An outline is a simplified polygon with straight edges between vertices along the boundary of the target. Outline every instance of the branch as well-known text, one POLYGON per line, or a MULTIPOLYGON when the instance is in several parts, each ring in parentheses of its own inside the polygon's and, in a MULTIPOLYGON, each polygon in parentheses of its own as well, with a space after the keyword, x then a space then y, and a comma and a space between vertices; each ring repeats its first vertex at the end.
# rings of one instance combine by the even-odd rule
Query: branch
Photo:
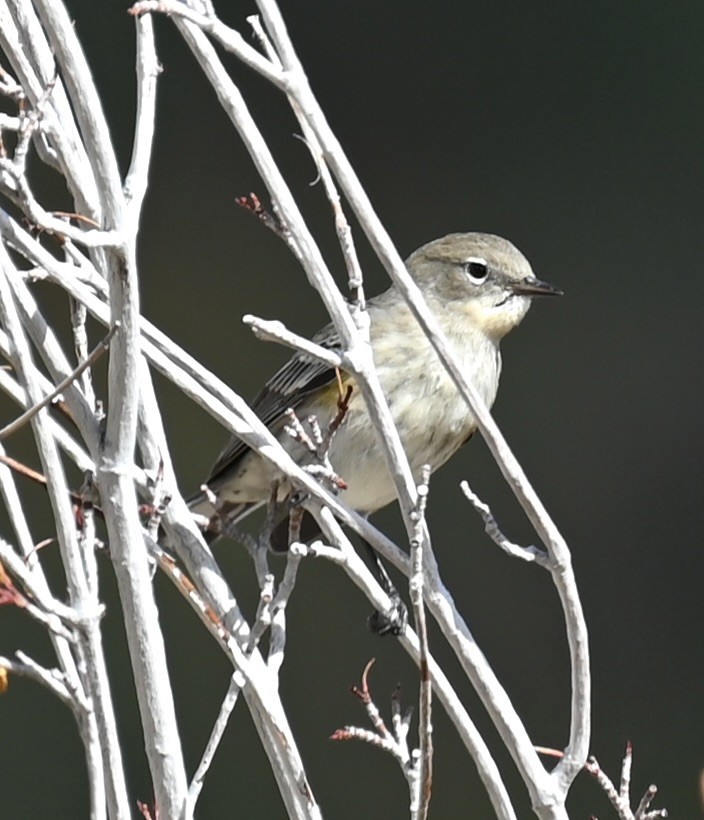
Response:
POLYGON ((618 791, 608 776, 601 768, 596 758, 592 754, 585 765, 585 768, 596 780, 604 792, 617 813, 619 820, 657 820, 657 818, 667 818, 669 815, 666 809, 650 810, 650 806, 657 795, 658 790, 655 785, 650 785, 641 799, 635 811, 630 806, 630 788, 632 765, 632 745, 628 742, 622 765, 620 782, 618 791))
POLYGON ((429 659, 430 659, 424 601, 424 548, 429 547, 424 536, 427 532, 425 518, 429 487, 430 466, 426 464, 422 469, 421 481, 417 489, 417 504, 412 516, 415 521, 415 526, 410 545, 411 571, 409 587, 419 645, 420 691, 419 698, 419 754, 417 762, 417 770, 418 778, 416 795, 411 805, 413 820, 423 820, 427 817, 432 789, 433 755, 432 730, 432 691, 429 659))
MULTIPOLYGON (((92 703, 93 713, 84 738, 88 755, 94 755, 95 744, 99 735, 105 758, 114 769, 103 768, 111 799, 111 805, 118 807, 115 817, 128 817, 126 791, 113 709, 98 622, 97 618, 88 618, 79 634, 85 662, 85 686, 92 703)), ((31 421, 44 472, 50 479, 47 484, 68 585, 72 608, 85 614, 97 611, 97 601, 92 598, 76 534, 65 476, 56 445, 46 423, 45 411, 40 411, 31 421)), ((32 375, 33 371, 29 346, 20 323, 9 281, 14 266, 4 246, 0 244, 0 263, 3 269, 0 278, 0 314, 15 351, 14 363, 19 376, 24 382, 28 397, 34 405, 40 402, 41 395, 32 375)))
POLYGON ((482 518, 485 525, 485 531, 494 542, 498 546, 510 556, 529 562, 534 562, 547 569, 554 569, 554 563, 546 552, 533 546, 523 547, 508 540, 499 527, 488 505, 483 502, 471 489, 467 481, 463 481, 460 485, 461 490, 482 518))
POLYGON ((154 41, 153 22, 149 15, 136 18, 137 47, 136 62, 137 84, 137 113, 131 162, 123 188, 124 197, 127 204, 127 218, 132 224, 132 229, 135 233, 147 188, 149 167, 152 153, 156 114, 156 97, 157 79, 162 70, 158 60, 154 41))
POLYGON ((76 368, 50 393, 39 402, 27 410, 11 423, 0 429, 0 440, 4 439, 19 429, 43 408, 49 405, 56 398, 86 370, 94 364, 108 349, 110 340, 120 327, 119 320, 110 329, 108 333, 84 361, 76 368))
POLYGON ((268 61, 237 32, 225 25, 213 14, 208 15, 200 14, 179 0, 143 0, 133 5, 129 12, 137 16, 154 12, 176 17, 195 25, 218 41, 226 50, 236 53, 243 63, 256 71, 280 89, 286 89, 286 80, 284 74, 268 61))
POLYGON ((47 669, 36 662, 24 653, 17 651, 16 656, 16 661, 0 656, 0 668, 14 674, 28 678, 40 684, 49 690, 73 711, 82 710, 86 706, 77 702, 67 687, 62 673, 55 669, 47 669))
POLYGON ((281 321, 275 320, 265 320, 248 314, 243 317, 242 321, 251 328, 255 336, 260 340, 277 342, 329 365, 332 368, 342 368, 342 357, 334 352, 300 336, 287 329, 281 321))
POLYGON ((220 710, 207 744, 195 773, 192 778, 188 793, 188 813, 190 817, 193 813, 194 808, 203 786, 205 777, 213 760, 239 696, 242 689, 243 682, 240 675, 235 672, 231 678, 229 688, 221 705, 220 710))

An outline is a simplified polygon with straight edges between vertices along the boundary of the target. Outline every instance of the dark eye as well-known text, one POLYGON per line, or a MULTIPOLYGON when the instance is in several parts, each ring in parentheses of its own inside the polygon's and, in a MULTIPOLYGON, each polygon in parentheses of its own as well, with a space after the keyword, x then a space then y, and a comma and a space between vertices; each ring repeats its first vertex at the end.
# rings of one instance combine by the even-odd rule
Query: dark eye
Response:
POLYGON ((471 281, 478 284, 483 282, 486 280, 488 273, 488 268, 486 263, 484 260, 476 259, 469 259, 464 266, 465 272, 471 281))

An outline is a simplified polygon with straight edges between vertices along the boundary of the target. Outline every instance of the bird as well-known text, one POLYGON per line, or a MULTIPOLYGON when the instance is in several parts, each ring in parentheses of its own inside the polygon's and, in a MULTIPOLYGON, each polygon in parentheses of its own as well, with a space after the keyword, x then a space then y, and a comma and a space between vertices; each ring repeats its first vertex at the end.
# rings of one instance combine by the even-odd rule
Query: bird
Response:
MULTIPOLYGON (((496 398, 501 368, 500 341, 522 321, 535 297, 560 295, 562 291, 535 276, 527 258, 509 241, 492 233, 452 233, 421 246, 406 259, 406 267, 438 321, 463 370, 489 408, 496 398)), ((367 301, 372 353, 379 380, 416 481, 426 463, 432 472, 442 466, 476 432, 476 421, 398 289, 394 285, 367 301)), ((345 415, 329 446, 329 461, 341 480, 340 499, 365 517, 395 501, 396 490, 361 394, 352 376, 299 351, 270 378, 250 406, 297 463, 304 465, 312 459, 310 452, 285 429, 290 421, 289 409, 302 419, 314 416, 323 430, 335 419, 342 394, 350 390, 345 415)), ((190 509, 210 520, 206 531, 213 539, 270 499, 274 485, 279 503, 292 496, 293 488, 284 475, 237 437, 233 437, 218 457, 205 482, 206 489, 190 499, 190 509)), ((313 336, 314 343, 340 353, 343 347, 332 323, 313 336)))

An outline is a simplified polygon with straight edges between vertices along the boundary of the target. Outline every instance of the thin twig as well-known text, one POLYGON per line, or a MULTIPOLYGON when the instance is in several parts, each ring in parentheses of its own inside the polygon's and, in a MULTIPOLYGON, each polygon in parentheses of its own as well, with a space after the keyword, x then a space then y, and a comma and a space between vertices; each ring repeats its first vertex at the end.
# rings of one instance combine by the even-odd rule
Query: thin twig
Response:
POLYGON ((235 198, 235 204, 247 211, 257 218, 264 226, 270 230, 280 239, 289 244, 291 239, 286 229, 273 213, 266 209, 256 193, 250 192, 249 194, 239 196, 235 198))
POLYGON ((154 39, 153 22, 151 15, 136 16, 137 49, 136 58, 137 90, 137 113, 130 165, 123 188, 124 197, 127 204, 127 217, 132 220, 135 231, 146 193, 156 120, 156 98, 157 80, 162 70, 158 61, 154 39))
POLYGON ((554 563, 547 552, 534 546, 523 547, 512 542, 504 535, 494 517, 488 504, 484 503, 472 490, 467 481, 461 481, 460 486, 461 490, 474 507, 484 521, 486 533, 502 550, 512 557, 519 558, 528 562, 534 562, 548 569, 553 568, 554 563))
POLYGON ((242 317, 242 322, 250 327, 254 334, 259 340, 277 342, 322 362, 333 368, 339 368, 343 365, 341 356, 332 350, 323 347, 287 329, 281 321, 275 320, 265 320, 248 314, 242 317))
POLYGON ((420 689, 419 694, 419 753, 417 763, 417 785, 411 809, 413 820, 423 820, 427 818, 432 789, 433 769, 432 712, 432 684, 429 662, 430 658, 424 600, 424 549, 427 545, 427 529, 425 525, 425 514, 429 492, 430 466, 426 464, 421 471, 421 480, 417 489, 417 504, 412 516, 415 520, 415 528, 410 542, 411 574, 409 582, 409 589, 419 646, 420 689))
POLYGON ((271 64, 237 32, 223 24, 215 15, 204 15, 197 12, 178 0, 142 0, 131 7, 130 13, 137 15, 153 12, 159 12, 172 16, 178 16, 191 23, 208 33, 226 49, 238 55, 242 62, 254 69, 280 89, 285 90, 287 84, 284 73, 271 64))
POLYGON ((307 553, 305 547, 298 543, 291 543, 287 553, 287 562, 283 577, 270 607, 272 613, 271 630, 271 636, 267 661, 268 668, 278 676, 279 672, 284 661, 284 655, 287 634, 286 627, 286 619, 287 607, 295 586, 299 567, 302 559, 307 553))
POLYGON ((589 757, 584 768, 594 777, 616 811, 620 820, 655 820, 669 817, 666 809, 649 810, 658 790, 655 785, 649 786, 639 803, 635 811, 631 808, 629 791, 632 766, 632 745, 628 742, 622 764, 620 782, 620 786, 618 790, 593 755, 589 757))
POLYGON ((230 680, 228 690, 220 707, 219 713, 200 761, 191 781, 188 791, 188 802, 189 816, 192 816, 196 803, 204 784, 205 777, 210 767, 228 724, 230 716, 235 707, 244 682, 242 676, 235 671, 230 680))
MULTIPOLYGON (((340 197, 327 164, 320 144, 304 113, 293 97, 290 98, 294 112, 303 130, 304 141, 310 152, 325 190, 329 202, 333 210, 336 231, 348 273, 348 287, 351 293, 351 299, 355 309, 353 315, 358 316, 365 310, 366 304, 363 286, 363 276, 349 223, 344 213, 340 197)), ((258 15, 252 15, 247 19, 270 61, 279 69, 284 68, 271 41, 262 26, 258 15)))
POLYGON ((41 684, 54 694, 74 711, 81 709, 83 705, 78 703, 66 686, 63 674, 56 669, 48 669, 40 665, 23 652, 16 652, 17 660, 13 660, 5 657, 0 657, 0 667, 11 673, 31 679, 41 684))
POLYGON ((23 426, 43 408, 47 406, 83 373, 86 369, 90 367, 108 350, 110 341, 120 327, 120 322, 116 321, 106 335, 85 360, 77 367, 49 394, 22 414, 12 422, 0 429, 0 441, 13 433, 23 426))

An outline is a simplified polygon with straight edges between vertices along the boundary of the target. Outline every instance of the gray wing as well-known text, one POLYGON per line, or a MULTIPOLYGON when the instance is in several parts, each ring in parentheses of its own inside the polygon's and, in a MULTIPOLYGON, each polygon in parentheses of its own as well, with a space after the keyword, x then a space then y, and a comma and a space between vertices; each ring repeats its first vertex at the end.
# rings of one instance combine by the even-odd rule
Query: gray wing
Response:
MULTIPOLYGON (((317 389, 333 382, 336 378, 335 369, 307 355, 298 353, 291 358, 266 384, 252 402, 251 407, 263 423, 270 429, 276 429, 283 417, 283 413, 289 408, 295 409, 308 395, 317 389)), ((234 436, 218 458, 206 483, 215 482, 226 473, 248 452, 249 448, 241 439, 234 436)), ((339 337, 333 326, 329 325, 313 337, 314 342, 325 348, 338 351, 341 347, 339 337)))

